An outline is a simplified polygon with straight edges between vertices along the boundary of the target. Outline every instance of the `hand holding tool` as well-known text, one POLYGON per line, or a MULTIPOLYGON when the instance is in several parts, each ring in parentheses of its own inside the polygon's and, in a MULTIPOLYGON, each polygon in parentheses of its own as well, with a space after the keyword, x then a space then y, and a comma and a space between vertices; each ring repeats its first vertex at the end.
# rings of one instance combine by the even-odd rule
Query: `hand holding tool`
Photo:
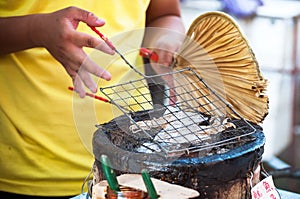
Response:
POLYGON ((150 50, 146 48, 142 48, 144 47, 140 48, 139 55, 145 58, 147 58, 155 62, 158 62, 159 57, 158 57, 157 53, 154 53, 156 52, 150 50))
MULTIPOLYGON (((105 36, 93 26, 88 26, 98 35, 99 35, 102 40, 113 50, 118 54, 129 67, 137 72, 137 71, 129 62, 120 52, 121 51, 118 51, 114 45, 110 42, 106 36, 105 36)), ((138 73, 140 73, 139 71, 138 73)))

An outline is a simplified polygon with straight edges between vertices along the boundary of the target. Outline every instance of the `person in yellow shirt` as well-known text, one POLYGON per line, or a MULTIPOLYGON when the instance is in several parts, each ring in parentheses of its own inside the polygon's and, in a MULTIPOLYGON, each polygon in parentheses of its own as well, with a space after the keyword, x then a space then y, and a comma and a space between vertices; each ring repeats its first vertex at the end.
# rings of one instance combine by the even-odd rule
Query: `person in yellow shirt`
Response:
MULTIPOLYGON (((79 0, 75 1, 67 0, 54 1, 22 0, 16 1, 0 0, 0 90, 2 95, 0 99, 0 199, 27 198, 67 198, 80 193, 82 182, 91 169, 94 158, 92 154, 82 141, 82 133, 93 134, 95 122, 90 120, 88 103, 94 100, 85 98, 86 87, 93 93, 97 92, 99 84, 109 85, 117 83, 130 69, 124 64, 115 64, 110 67, 102 66, 88 55, 90 49, 101 53, 101 58, 110 57, 116 53, 111 49, 95 34, 91 31, 87 25, 96 27, 107 36, 115 36, 121 33, 148 27, 166 28, 184 34, 184 29, 180 16, 179 0, 79 0), (80 97, 67 90, 68 86, 73 85, 80 97), (81 116, 80 125, 74 116, 77 114, 81 116), (78 113, 74 113, 76 104, 78 113), (82 125, 81 132, 77 128, 82 125)), ((181 43, 176 39, 172 40, 171 35, 151 35, 144 41, 144 45, 153 47, 159 56, 159 64, 170 65, 172 58, 172 54, 158 49, 167 49, 171 52, 175 52, 181 43)), ((97 103, 94 108, 101 117, 96 121, 101 123, 112 119, 111 108, 109 104, 97 103)), ((141 45, 143 38, 138 38, 133 41, 141 45)), ((137 55, 130 58, 133 63, 137 55)), ((117 46, 121 46, 122 40, 117 46)))

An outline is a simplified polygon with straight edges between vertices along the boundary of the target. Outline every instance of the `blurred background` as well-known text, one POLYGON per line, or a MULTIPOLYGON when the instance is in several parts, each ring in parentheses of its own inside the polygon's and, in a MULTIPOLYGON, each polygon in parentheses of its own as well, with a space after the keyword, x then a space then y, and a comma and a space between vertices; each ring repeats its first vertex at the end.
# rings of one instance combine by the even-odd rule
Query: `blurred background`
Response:
POLYGON ((275 182, 276 187, 293 192, 300 193, 300 68, 300 0, 181 0, 182 17, 187 30, 196 17, 205 12, 210 11, 223 11, 228 13, 236 20, 254 52, 263 75, 269 82, 268 88, 269 104, 269 114, 264 121, 263 126, 266 139, 265 152, 263 158, 263 164, 268 173, 272 174, 275 182))

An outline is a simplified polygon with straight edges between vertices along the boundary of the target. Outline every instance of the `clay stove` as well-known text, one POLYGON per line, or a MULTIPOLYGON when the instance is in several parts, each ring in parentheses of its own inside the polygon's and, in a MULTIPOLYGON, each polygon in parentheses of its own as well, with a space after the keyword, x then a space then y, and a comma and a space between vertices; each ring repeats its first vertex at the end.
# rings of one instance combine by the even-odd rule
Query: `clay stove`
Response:
MULTIPOLYGON (((114 169, 120 173, 140 173, 142 169, 148 168, 152 177, 194 189, 200 193, 200 198, 250 198, 250 178, 255 185, 259 180, 260 166, 265 138, 263 133, 260 128, 253 134, 237 142, 223 146, 195 152, 189 154, 183 153, 176 155, 165 156, 164 154, 141 152, 137 151, 143 141, 133 143, 123 130, 127 128, 130 123, 127 116, 123 115, 105 124, 101 125, 94 135, 93 143, 94 153, 96 158, 95 162, 99 170, 101 168, 99 160, 96 159, 103 154, 108 155, 112 162, 114 169)), ((142 112, 136 112, 135 117, 140 119, 144 118, 148 115, 142 112)), ((101 171, 99 178, 102 179, 101 171)))
POLYGON ((99 158, 102 154, 106 154, 110 158, 114 168, 119 173, 139 173, 146 168, 152 177, 194 189, 200 193, 199 198, 222 198, 239 199, 250 198, 250 186, 258 182, 260 175, 260 167, 265 139, 262 129, 255 124, 261 123, 268 112, 268 99, 264 92, 266 88, 266 81, 262 76, 253 53, 238 27, 231 17, 219 12, 210 12, 198 17, 192 24, 187 33, 191 40, 184 43, 182 51, 175 59, 174 71, 158 76, 146 76, 136 71, 143 78, 100 90, 119 111, 115 112, 116 117, 108 123, 99 125, 93 139, 93 150, 95 157, 95 165, 100 171, 95 174, 96 180, 102 180, 99 158), (145 94, 145 90, 151 83, 158 84, 166 84, 167 88, 162 97, 165 102, 162 106, 157 106, 149 99, 150 94, 145 94), (176 100, 166 104, 166 101, 175 96, 176 100), (216 74, 221 81, 217 82, 216 74), (162 78, 162 83, 156 80, 162 78))
MULTIPOLYGON (((242 118, 222 99, 211 92, 208 100, 215 103, 198 104, 195 109, 194 99, 180 101, 176 104, 154 107, 149 100, 139 104, 135 99, 145 98, 144 93, 134 92, 139 86, 131 86, 131 81, 130 86, 126 85, 126 90, 129 94, 119 96, 131 96, 127 98, 114 98, 115 106, 123 113, 109 122, 98 126, 93 138, 93 150, 95 157, 95 164, 99 171, 96 175, 96 181, 102 180, 100 157, 103 154, 107 155, 111 161, 117 173, 141 173, 142 169, 147 169, 152 177, 194 189, 200 193, 199 198, 250 198, 250 186, 255 184, 259 181, 260 167, 265 139, 264 134, 259 126, 250 123, 242 118), (136 108, 138 104, 139 111, 135 111, 132 107, 136 108)), ((183 88, 187 82, 177 78, 183 88)), ((134 82, 139 84, 145 80, 134 82)), ((199 85, 203 80, 199 78, 199 85)), ((201 92, 197 90, 187 92, 201 92)), ((121 90, 113 87, 113 90, 121 90)), ((202 97, 207 98, 208 94, 202 97)))

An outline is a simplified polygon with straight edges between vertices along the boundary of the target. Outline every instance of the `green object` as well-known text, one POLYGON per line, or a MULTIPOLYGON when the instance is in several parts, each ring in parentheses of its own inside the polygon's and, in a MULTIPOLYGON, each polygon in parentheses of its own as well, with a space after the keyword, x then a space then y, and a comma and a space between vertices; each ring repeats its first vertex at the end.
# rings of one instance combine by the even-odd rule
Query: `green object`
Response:
POLYGON ((149 174, 147 170, 143 170, 142 173, 142 177, 148 192, 149 197, 152 199, 158 199, 158 196, 154 186, 151 179, 149 174))
POLYGON ((102 169, 103 171, 109 186, 111 190, 116 191, 121 191, 117 180, 115 172, 112 168, 110 161, 106 155, 101 155, 101 163, 102 169))

